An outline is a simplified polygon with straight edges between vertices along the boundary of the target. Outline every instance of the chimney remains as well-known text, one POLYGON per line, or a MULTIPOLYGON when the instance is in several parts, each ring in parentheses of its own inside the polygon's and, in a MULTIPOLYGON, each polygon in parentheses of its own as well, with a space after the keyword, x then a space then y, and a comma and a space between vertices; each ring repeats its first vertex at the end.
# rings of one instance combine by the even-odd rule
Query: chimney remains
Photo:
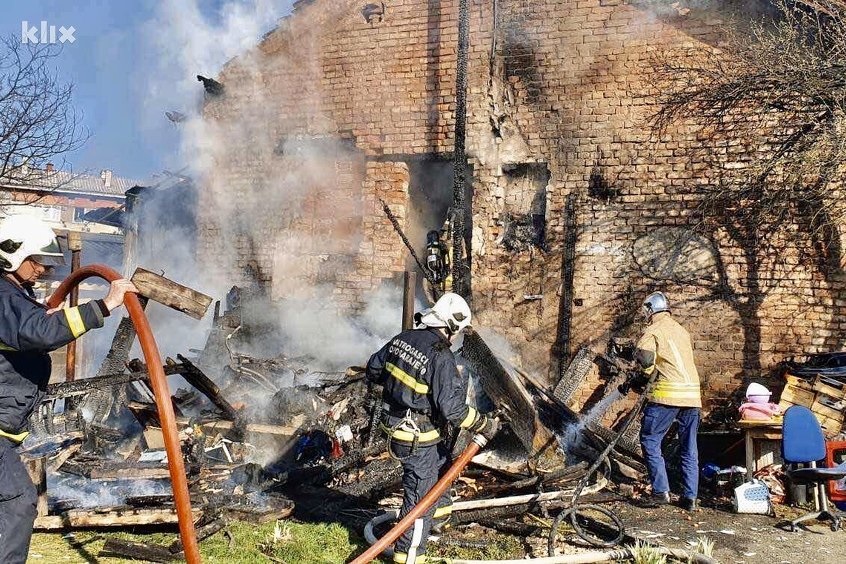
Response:
POLYGON ((105 189, 111 187, 112 171, 107 169, 101 171, 100 176, 103 181, 105 189))
POLYGON ((48 162, 45 167, 45 172, 50 173, 52 173, 54 170, 54 165, 52 162, 48 162))

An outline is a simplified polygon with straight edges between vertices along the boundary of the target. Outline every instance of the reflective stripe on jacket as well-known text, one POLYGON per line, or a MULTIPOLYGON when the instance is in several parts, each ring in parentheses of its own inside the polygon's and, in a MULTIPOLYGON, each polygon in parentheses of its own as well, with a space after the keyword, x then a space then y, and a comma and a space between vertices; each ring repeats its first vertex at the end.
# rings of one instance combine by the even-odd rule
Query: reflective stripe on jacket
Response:
POLYGON ((32 299, 23 289, 4 277, 0 277, 0 428, 3 436, 13 439, 24 436, 29 416, 41 400, 49 380, 51 371, 51 361, 48 353, 67 344, 91 328, 101 327, 108 310, 100 300, 48 314, 46 306, 32 299))
POLYGON ((383 387, 382 398, 385 405, 384 428, 397 440, 409 443, 414 442, 415 431, 418 431, 417 444, 433 444, 441 440, 438 428, 445 423, 464 428, 470 427, 478 421, 479 415, 477 411, 466 404, 467 379, 460 376, 448 339, 435 329, 415 329, 400 333, 371 357, 367 365, 366 374, 368 380, 383 387), (397 426, 402 420, 407 411, 411 412, 417 430, 397 426))
POLYGON ((701 407, 700 379, 694 362, 692 343, 689 333, 667 312, 660 312, 653 316, 652 321, 637 344, 639 362, 644 372, 650 376, 657 370, 658 375, 650 400, 656 403, 672 406, 685 407, 701 407))

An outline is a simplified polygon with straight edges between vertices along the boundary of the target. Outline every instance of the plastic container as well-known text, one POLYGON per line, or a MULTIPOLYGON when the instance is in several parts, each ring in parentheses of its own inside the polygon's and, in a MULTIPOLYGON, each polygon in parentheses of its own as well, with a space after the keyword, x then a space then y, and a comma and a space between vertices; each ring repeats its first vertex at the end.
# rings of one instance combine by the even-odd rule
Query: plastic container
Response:
POLYGON ((746 396, 747 400, 752 403, 770 403, 771 392, 763 385, 756 383, 752 383, 747 387, 746 396))
POLYGON ((735 489, 733 503, 735 513, 752 514, 771 514, 773 510, 770 498, 770 490, 762 480, 755 479, 745 483, 735 489))

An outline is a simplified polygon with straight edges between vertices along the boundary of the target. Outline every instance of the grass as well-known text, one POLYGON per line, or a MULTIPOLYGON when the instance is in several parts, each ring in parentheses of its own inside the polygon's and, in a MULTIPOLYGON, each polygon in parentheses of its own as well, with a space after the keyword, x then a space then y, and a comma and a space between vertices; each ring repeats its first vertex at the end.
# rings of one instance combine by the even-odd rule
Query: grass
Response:
MULTIPOLYGON (((230 523, 231 539, 221 531, 200 543, 200 551, 204 563, 249 564, 274 563, 297 564, 334 564, 346 562, 363 550, 365 542, 358 534, 336 523, 306 523, 288 520, 257 525, 238 522, 230 523)), ((120 558, 100 557, 99 553, 109 537, 130 541, 168 546, 179 537, 175 532, 114 532, 76 531, 70 534, 52 533, 38 533, 33 536, 28 564, 81 563, 116 564, 139 561, 120 558)), ((522 544, 517 538, 488 531, 479 536, 471 531, 458 533, 457 538, 472 546, 484 544, 483 548, 464 548, 452 545, 432 547, 431 553, 443 557, 478 559, 523 558, 522 544)))
MULTIPOLYGON (((283 521, 278 524, 273 522, 260 525, 236 522, 229 525, 232 541, 231 547, 229 537, 220 532, 200 543, 200 551, 204 562, 234 564, 278 563, 331 564, 345 562, 364 548, 364 541, 339 524, 320 523, 314 524, 291 521, 283 521)), ((167 546, 179 536, 175 533, 145 533, 80 531, 69 534, 53 533, 38 533, 33 536, 28 563, 84 563, 115 564, 139 561, 120 558, 100 557, 99 554, 107 538, 113 537, 129 541, 156 544, 167 546)))

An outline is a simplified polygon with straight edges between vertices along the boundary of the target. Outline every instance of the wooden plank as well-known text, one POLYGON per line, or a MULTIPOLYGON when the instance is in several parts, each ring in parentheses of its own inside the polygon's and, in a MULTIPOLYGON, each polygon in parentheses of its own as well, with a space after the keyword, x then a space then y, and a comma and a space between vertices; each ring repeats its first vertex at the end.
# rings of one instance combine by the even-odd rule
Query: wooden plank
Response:
MULTIPOLYGON (((176 524, 178 519, 175 509, 135 509, 124 507, 114 507, 103 509, 89 509, 73 510, 57 516, 50 515, 37 517, 33 526, 37 530, 51 530, 90 527, 94 528, 107 527, 121 527, 143 525, 176 524)), ((194 508, 193 516, 195 523, 202 515, 202 511, 194 508)))
POLYGON ((846 394, 846 382, 841 382, 831 378, 827 378, 823 376, 818 376, 814 383, 814 390, 818 392, 837 399, 843 399, 846 394))
POLYGON ((140 468, 136 467, 115 468, 103 467, 98 468, 96 467, 91 469, 90 478, 98 480, 146 479, 169 479, 170 475, 167 466, 163 464, 161 468, 157 467, 140 468))
POLYGON ((798 405, 809 406, 813 403, 815 395, 814 391, 788 384, 782 392, 780 400, 782 402, 788 402, 792 405, 798 405))
POLYGON ((520 381, 505 370, 479 334, 470 329, 465 332, 463 354, 480 380, 485 392, 495 405, 506 408, 508 420, 512 430, 529 452, 534 453, 544 448, 555 437, 539 421, 532 397, 520 381))
POLYGON ((47 468, 47 473, 54 473, 72 456, 81 449, 83 443, 80 442, 72 444, 60 452, 54 457, 48 461, 47 468))
POLYGON ((37 497, 36 509, 38 516, 42 516, 47 515, 48 511, 46 465, 46 456, 40 458, 30 459, 25 462, 26 469, 36 489, 37 497))
POLYGON ((141 295, 184 313, 197 319, 202 319, 212 301, 211 297, 142 268, 136 268, 131 280, 139 290, 141 295))
POLYGON ((786 379, 787 384, 796 388, 812 391, 814 385, 813 381, 801 378, 788 374, 787 373, 786 379))

